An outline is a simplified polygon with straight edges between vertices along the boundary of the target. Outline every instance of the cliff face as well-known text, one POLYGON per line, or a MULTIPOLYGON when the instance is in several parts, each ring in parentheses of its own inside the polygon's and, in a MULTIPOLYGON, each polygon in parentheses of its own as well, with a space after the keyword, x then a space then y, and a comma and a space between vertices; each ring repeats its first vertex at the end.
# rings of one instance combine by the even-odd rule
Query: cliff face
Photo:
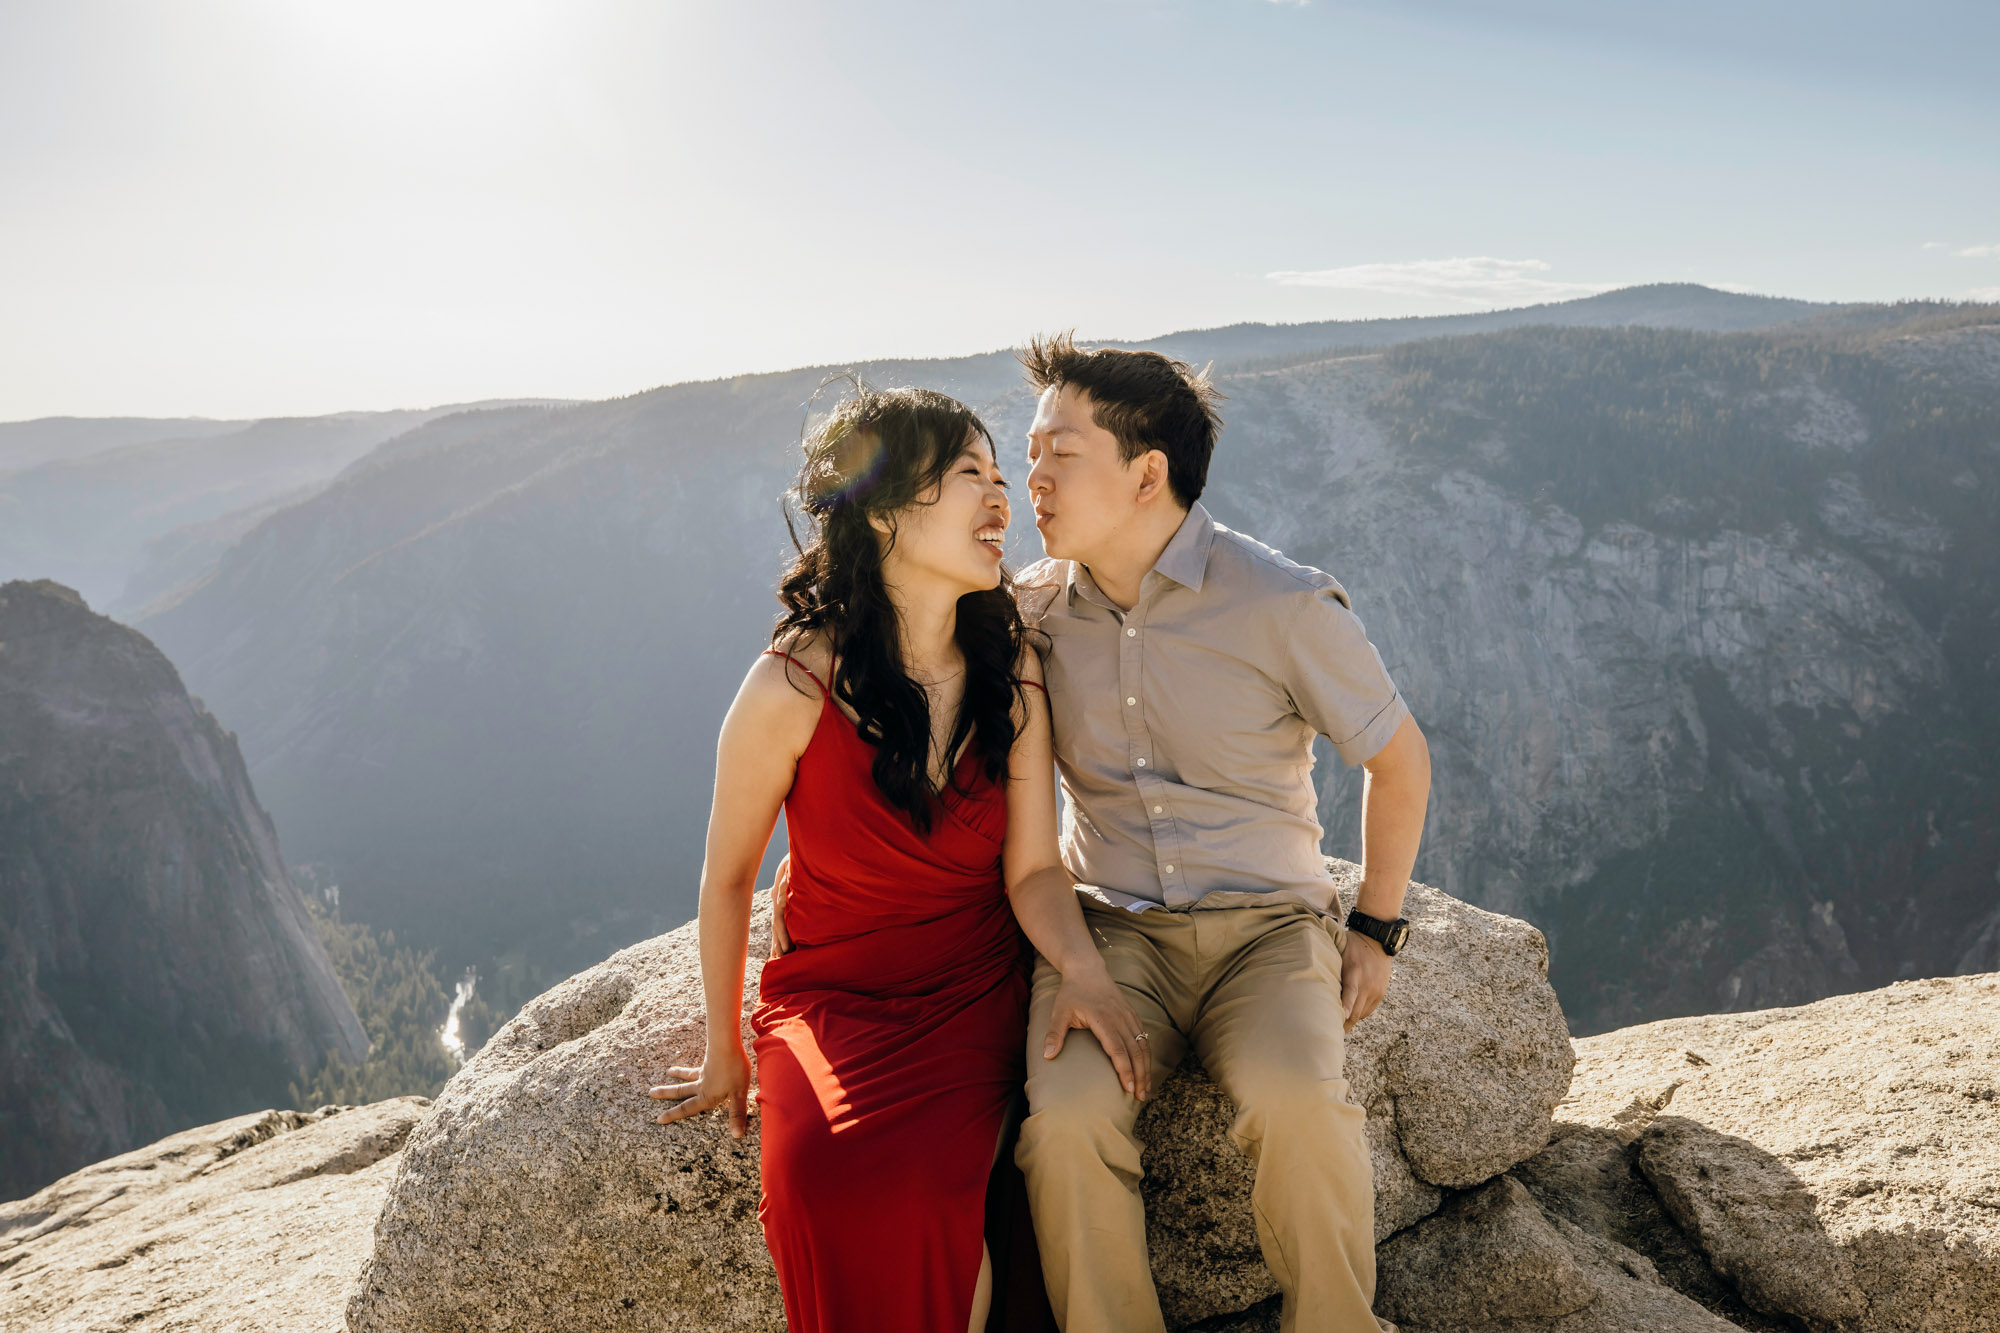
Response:
MULTIPOLYGON (((1514 327, 1330 358, 1311 346, 1419 336, 1420 327, 1217 330, 1163 340, 1193 360, 1253 352, 1259 363, 1218 366, 1228 422, 1204 500, 1220 519, 1339 576, 1431 738, 1438 776, 1420 877, 1544 929, 1565 1010, 1581 1033, 1661 1016, 1789 1004, 1908 977, 2000 968, 2000 431, 2000 311, 1869 308, 1764 331, 1705 333, 1654 327, 1514 327)), ((352 916, 441 950, 451 967, 516 954, 553 980, 692 914, 695 883, 717 723, 769 624, 786 541, 777 506, 818 371, 681 385, 598 405, 450 417, 384 446, 311 501, 273 516, 232 550, 198 591, 141 623, 234 725, 294 857, 333 864, 352 916)), ((980 407, 1015 478, 1032 401, 1007 355, 870 368, 878 382, 934 384, 980 407)), ((1586 311, 1551 307, 1547 324, 1690 325, 1690 291, 1646 290, 1586 311)), ((1321 764, 1329 853, 1358 853, 1356 775, 1321 764)), ((1016 521, 1015 562, 1040 554, 1031 529, 1016 521)), ((1753 312, 1727 305, 1706 328, 1740 328, 1753 312)))
MULTIPOLYGON (((2000 322, 1838 347, 1634 332, 1613 335, 1531 330, 1232 377, 1229 453, 1218 453, 1213 509, 1292 555, 1338 573, 1431 738, 1436 779, 1420 873, 1473 902, 1530 918, 1548 932, 1564 1009, 1583 1033, 1665 1015, 1773 1007, 1908 977, 1991 970, 2000 913, 2000 544, 2000 322)), ((1357 837, 1359 782, 1323 765, 1323 820, 1340 846, 1357 837)))
POLYGON ((285 1086, 335 1050, 351 1061, 366 1054, 367 1040, 286 875, 271 822, 255 799, 234 739, 186 692, 172 666, 142 635, 92 613, 73 592, 49 582, 0 584, 0 1008, 0 1195, 14 1198, 76 1167, 191 1124, 285 1100, 285 1086))

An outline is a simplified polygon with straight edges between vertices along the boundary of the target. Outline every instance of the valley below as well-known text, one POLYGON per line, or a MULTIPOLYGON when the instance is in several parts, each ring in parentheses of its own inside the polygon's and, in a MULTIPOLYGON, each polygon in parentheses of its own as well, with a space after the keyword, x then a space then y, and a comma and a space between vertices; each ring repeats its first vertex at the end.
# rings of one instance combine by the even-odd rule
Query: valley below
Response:
MULTIPOLYGON (((1669 1016, 1790 1004, 1909 977, 2000 967, 2000 328, 1988 308, 1872 307, 1834 311, 1665 287, 1543 308, 1468 334, 1441 320, 1371 332, 1369 325, 1175 335, 1174 354, 1214 362, 1227 422, 1204 501, 1220 520, 1339 576, 1432 742, 1437 779, 1419 875, 1472 902, 1525 916, 1549 934, 1557 989, 1577 1033, 1669 1016)), ((361 459, 315 497, 263 519, 186 595, 138 620, 237 735, 292 861, 326 866, 350 916, 437 951, 448 974, 475 965, 508 1003, 692 913, 717 722, 776 613, 770 592, 788 547, 779 502, 821 369, 669 387, 609 403, 467 412, 423 425, 361 459)), ((1010 355, 860 367, 877 382, 933 384, 978 406, 1013 464, 1032 404, 1010 355)), ((1324 755, 1318 771, 1329 853, 1357 853, 1358 778, 1324 755)), ((1040 552, 1020 522, 1009 550, 1020 565, 1040 552)))

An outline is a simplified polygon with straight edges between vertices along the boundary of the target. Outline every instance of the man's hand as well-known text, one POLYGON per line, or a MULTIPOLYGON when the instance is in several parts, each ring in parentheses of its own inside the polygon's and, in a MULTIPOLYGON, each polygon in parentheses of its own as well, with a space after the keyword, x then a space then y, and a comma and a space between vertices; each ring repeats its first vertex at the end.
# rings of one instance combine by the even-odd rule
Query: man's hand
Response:
POLYGON ((1348 931, 1342 957, 1341 1000, 1345 1014, 1344 1031, 1350 1031, 1377 1008, 1385 996, 1392 974, 1392 962, 1376 941, 1355 931, 1348 931))
POLYGON ((667 1070, 671 1076, 683 1081, 651 1087, 648 1095, 655 1100, 677 1100, 681 1103, 659 1115, 655 1123, 667 1124, 703 1113, 718 1106, 728 1106, 729 1133, 740 1140, 747 1132, 752 1075, 749 1058, 739 1042, 731 1042, 727 1048, 710 1048, 700 1069, 676 1066, 667 1070))
POLYGON ((772 937, 770 958, 775 959, 792 950, 793 943, 785 925, 785 915, 788 898, 790 859, 788 853, 777 866, 771 891, 773 903, 772 918, 772 937))
POLYGON ((1044 1042, 1043 1057, 1051 1060, 1059 1054, 1071 1029, 1088 1029, 1094 1034, 1113 1063, 1124 1091, 1143 1102, 1150 1093, 1151 1062, 1148 1050, 1149 1035, 1120 990, 1100 962, 1078 975, 1064 974, 1056 996, 1044 1042))

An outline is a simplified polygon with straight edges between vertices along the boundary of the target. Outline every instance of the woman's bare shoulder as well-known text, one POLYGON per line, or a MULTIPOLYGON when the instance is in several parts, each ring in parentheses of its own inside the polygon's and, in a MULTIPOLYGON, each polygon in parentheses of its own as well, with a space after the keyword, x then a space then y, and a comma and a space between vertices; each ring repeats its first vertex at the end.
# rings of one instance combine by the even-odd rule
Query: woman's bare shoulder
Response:
POLYGON ((816 631, 802 631, 781 637, 761 659, 763 669, 788 683, 789 687, 809 696, 816 702, 823 697, 823 691, 831 685, 833 660, 826 634, 816 631))
POLYGON ((743 742, 796 756, 802 753, 817 725, 824 697, 795 654, 793 659, 768 651, 751 662, 734 701, 724 728, 725 745, 732 735, 743 742))

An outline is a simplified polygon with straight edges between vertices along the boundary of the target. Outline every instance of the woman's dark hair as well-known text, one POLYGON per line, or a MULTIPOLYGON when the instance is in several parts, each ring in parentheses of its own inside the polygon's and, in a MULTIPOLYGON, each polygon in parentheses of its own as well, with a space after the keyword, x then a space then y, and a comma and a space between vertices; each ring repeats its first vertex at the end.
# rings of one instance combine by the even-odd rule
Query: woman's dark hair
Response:
MULTIPOLYGON (((861 736, 875 748, 871 775, 885 798, 925 833, 932 827, 938 795, 930 778, 932 729, 928 694, 906 671, 898 616, 882 578, 883 542, 870 518, 887 519, 893 545, 895 516, 935 489, 975 435, 992 444, 990 433, 975 413, 945 394, 918 388, 879 390, 848 376, 853 391, 804 439, 805 458, 791 498, 806 518, 807 540, 791 530, 797 556, 778 585, 783 611, 771 636, 774 647, 810 632, 826 638, 834 660, 832 691, 857 717, 861 736)), ((1016 732, 1017 666, 1025 635, 1009 576, 1003 568, 999 587, 965 594, 957 603, 956 640, 965 660, 964 697, 945 752, 955 760, 968 736, 989 779, 1003 780, 1016 732)))

